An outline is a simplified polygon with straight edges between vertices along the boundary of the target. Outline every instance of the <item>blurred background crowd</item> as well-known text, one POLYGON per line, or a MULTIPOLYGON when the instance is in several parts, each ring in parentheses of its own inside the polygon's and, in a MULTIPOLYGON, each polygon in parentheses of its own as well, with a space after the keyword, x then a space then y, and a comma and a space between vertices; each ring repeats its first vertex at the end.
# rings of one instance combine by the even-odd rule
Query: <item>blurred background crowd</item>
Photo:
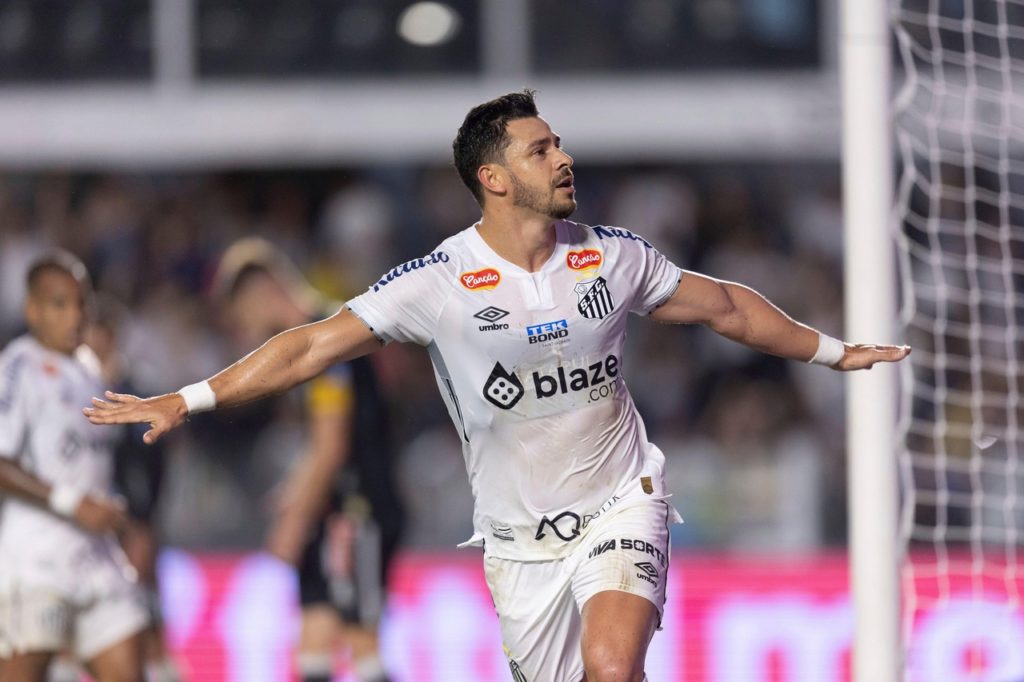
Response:
MULTIPOLYGON (((86 261, 98 290, 124 307, 119 319, 121 347, 136 389, 145 395, 166 392, 209 375, 263 341, 233 337, 209 290, 220 254, 235 238, 262 235, 288 253, 318 290, 338 302, 360 292, 392 266, 429 252, 439 241, 476 221, 478 209, 450 166, 383 165, 375 167, 212 173, 9 173, 0 178, 0 344, 21 332, 22 277, 29 261, 49 246, 65 247, 86 261)), ((625 361, 627 380, 653 440, 666 452, 669 486, 687 522, 673 534, 676 546, 793 553, 844 543, 845 494, 842 378, 839 374, 759 355, 701 328, 671 327, 634 319, 625 361)), ((841 224, 837 169, 819 164, 599 165, 577 158, 578 221, 626 227, 640 233, 681 267, 750 284, 796 318, 837 334, 841 328, 841 224)), ((303 420, 288 400, 274 400, 196 418, 172 440, 159 520, 167 543, 193 549, 260 547, 275 485, 301 450, 303 420)), ((427 356, 419 348, 393 346, 374 357, 391 401, 399 450, 399 478, 409 511, 408 547, 448 549, 471 534, 471 501, 458 439, 439 398, 427 356)))

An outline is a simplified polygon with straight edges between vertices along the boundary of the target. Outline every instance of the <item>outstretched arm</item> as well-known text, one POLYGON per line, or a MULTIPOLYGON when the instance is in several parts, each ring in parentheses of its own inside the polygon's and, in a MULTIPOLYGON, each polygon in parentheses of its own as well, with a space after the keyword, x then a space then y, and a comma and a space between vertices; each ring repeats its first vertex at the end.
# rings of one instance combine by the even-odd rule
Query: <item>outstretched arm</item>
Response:
MULTIPOLYGON (((379 349, 380 343, 372 331, 346 307, 328 319, 292 329, 277 335, 256 350, 208 380, 217 407, 231 407, 284 391, 315 376, 335 362, 352 359, 379 349)), ((151 444, 168 431, 182 424, 189 414, 186 404, 180 393, 172 393, 145 399, 107 392, 105 401, 94 397, 92 407, 82 410, 94 424, 149 423, 151 427, 144 436, 144 441, 151 444)))
MULTIPOLYGON (((703 324, 725 337, 765 353, 808 362, 817 356, 822 335, 809 327, 794 320, 754 290, 739 284, 719 280, 695 273, 686 272, 677 290, 666 302, 650 315, 655 320, 672 323, 696 323, 703 324)), ((876 362, 896 362, 910 354, 910 346, 854 344, 844 343, 840 360, 829 366, 837 370, 870 369, 876 362)))

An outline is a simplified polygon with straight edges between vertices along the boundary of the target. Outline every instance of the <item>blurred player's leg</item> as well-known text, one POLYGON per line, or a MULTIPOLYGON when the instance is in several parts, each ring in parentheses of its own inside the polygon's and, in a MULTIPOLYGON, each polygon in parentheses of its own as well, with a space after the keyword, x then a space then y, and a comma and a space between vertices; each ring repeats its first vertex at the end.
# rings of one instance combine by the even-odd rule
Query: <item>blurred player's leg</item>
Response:
POLYGON ((86 665, 91 675, 99 682, 141 682, 144 678, 141 640, 143 635, 139 632, 108 647, 88 660, 86 665))
POLYGON ((0 677, 0 682, 45 682, 47 670, 56 652, 50 651, 48 652, 37 652, 15 653, 9 658, 3 668, 3 677, 0 677))
POLYGON ((296 662, 302 682, 329 682, 333 679, 334 655, 337 648, 340 621, 336 612, 329 604, 319 603, 304 606, 302 611, 300 639, 296 656, 296 662))
POLYGON ((141 641, 147 678, 148 682, 180 682, 183 678, 179 667, 168 650, 164 640, 162 612, 156 572, 156 560, 159 547, 153 527, 146 521, 131 524, 122 535, 122 544, 129 560, 138 573, 139 584, 144 596, 146 607, 149 613, 150 624, 142 634, 141 641))

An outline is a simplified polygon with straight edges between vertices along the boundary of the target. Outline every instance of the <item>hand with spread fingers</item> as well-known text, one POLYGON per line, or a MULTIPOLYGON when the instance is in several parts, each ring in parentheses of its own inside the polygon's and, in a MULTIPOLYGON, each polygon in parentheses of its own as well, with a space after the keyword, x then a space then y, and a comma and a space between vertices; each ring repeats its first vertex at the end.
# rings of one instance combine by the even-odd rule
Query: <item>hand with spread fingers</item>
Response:
POLYGON ((871 369, 877 362, 897 362, 908 356, 911 352, 911 347, 906 345, 899 346, 894 345, 856 344, 846 343, 843 357, 832 368, 839 371, 851 371, 865 369, 871 369))
POLYGON ((117 424, 148 423, 151 428, 144 434, 143 441, 148 444, 153 444, 166 433, 184 423, 187 417, 187 412, 184 401, 177 392, 144 399, 131 395, 114 393, 108 390, 105 394, 106 399, 92 398, 92 407, 83 408, 83 412, 92 424, 117 424))

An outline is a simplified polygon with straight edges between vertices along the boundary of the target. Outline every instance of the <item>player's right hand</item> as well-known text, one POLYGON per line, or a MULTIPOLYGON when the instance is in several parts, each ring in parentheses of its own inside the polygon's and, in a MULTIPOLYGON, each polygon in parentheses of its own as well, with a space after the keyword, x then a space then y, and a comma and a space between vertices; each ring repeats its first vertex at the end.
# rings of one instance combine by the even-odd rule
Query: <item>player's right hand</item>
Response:
POLYGON ((87 495, 82 499, 74 513, 74 521, 85 530, 100 534, 118 530, 125 526, 128 520, 125 502, 119 498, 108 498, 91 495, 87 495))
POLYGON ((106 399, 92 398, 92 407, 83 408, 83 412, 92 424, 148 423, 151 428, 144 434, 143 439, 146 444, 153 444, 166 433, 183 423, 187 417, 187 409, 181 396, 177 392, 144 399, 132 395, 115 393, 108 391, 104 394, 106 399))

